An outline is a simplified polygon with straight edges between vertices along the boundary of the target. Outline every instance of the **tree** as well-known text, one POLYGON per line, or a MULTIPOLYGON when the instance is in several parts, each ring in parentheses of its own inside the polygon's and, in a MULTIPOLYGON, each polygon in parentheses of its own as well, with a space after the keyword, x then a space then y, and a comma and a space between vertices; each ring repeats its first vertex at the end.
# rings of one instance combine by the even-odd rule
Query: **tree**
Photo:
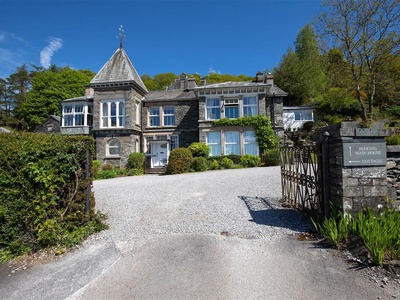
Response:
POLYGON ((7 78, 8 92, 9 101, 13 102, 12 107, 13 113, 18 119, 22 105, 26 102, 27 98, 27 94, 31 86, 32 77, 30 72, 28 69, 26 64, 24 64, 20 67, 18 67, 15 73, 11 74, 9 78, 7 78))
POLYGON ((276 84, 289 93, 289 103, 298 105, 305 104, 310 104, 321 97, 325 89, 326 82, 326 78, 322 62, 318 44, 317 37, 311 25, 308 24, 302 28, 297 36, 295 43, 295 51, 289 48, 275 72, 276 84))
POLYGON ((86 70, 74 70, 67 67, 61 68, 53 66, 48 69, 35 72, 32 81, 32 87, 27 96, 27 100, 22 105, 19 113, 20 117, 25 120, 31 129, 40 124, 48 117, 53 114, 60 115, 60 104, 62 100, 75 97, 82 96, 86 87, 95 74, 93 72, 86 70))
POLYGON ((398 55, 399 51, 400 0, 325 0, 323 4, 325 11, 319 16, 318 25, 326 44, 342 49, 350 71, 353 85, 361 108, 363 121, 371 122, 373 117, 373 108, 375 104, 375 99, 380 72, 384 66, 391 63, 393 58, 393 54, 398 55), (363 91, 366 95, 366 100, 363 99, 363 91))

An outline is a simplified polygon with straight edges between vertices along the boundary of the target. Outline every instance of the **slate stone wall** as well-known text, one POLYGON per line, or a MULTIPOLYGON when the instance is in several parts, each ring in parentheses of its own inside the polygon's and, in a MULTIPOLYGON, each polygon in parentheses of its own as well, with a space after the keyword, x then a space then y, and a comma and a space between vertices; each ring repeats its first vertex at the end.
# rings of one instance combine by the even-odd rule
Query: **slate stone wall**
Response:
POLYGON ((356 122, 343 122, 340 124, 320 129, 320 136, 325 131, 329 133, 329 158, 330 196, 329 201, 344 212, 354 215, 367 206, 372 208, 376 208, 380 205, 386 205, 386 201, 388 193, 386 165, 380 166, 344 166, 343 157, 343 143, 354 142, 365 143, 384 142, 384 137, 390 133, 381 124, 377 124, 375 127, 366 129, 359 128, 356 122))
POLYGON ((393 206, 398 209, 400 209, 400 146, 387 146, 387 166, 386 164, 387 172, 387 182, 388 196, 390 201, 393 201, 393 206))

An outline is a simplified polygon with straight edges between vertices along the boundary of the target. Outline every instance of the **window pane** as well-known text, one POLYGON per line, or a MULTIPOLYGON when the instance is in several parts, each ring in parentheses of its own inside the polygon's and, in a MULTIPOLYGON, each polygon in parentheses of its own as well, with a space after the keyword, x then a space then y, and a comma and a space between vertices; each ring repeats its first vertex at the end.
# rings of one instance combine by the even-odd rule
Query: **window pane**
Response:
POLYGON ((225 108, 225 117, 230 118, 238 118, 239 116, 239 110, 238 106, 229 106, 225 108))
POLYGON ((83 113, 83 105, 76 105, 75 108, 75 113, 83 113))
POLYGON ((73 115, 64 115, 64 126, 73 126, 73 115))
POLYGON ((82 125, 84 125, 84 115, 82 114, 77 114, 79 115, 75 115, 75 126, 82 125))
POLYGON ((157 107, 151 107, 150 110, 150 115, 154 116, 157 115, 158 117, 159 113, 159 108, 157 107))
POLYGON ((112 139, 114 140, 109 141, 107 145, 107 154, 111 156, 116 156, 120 155, 120 142, 116 139, 112 139))
POLYGON ((103 116, 108 116, 108 103, 103 103, 103 109, 102 110, 103 116))
POLYGON ((207 119, 220 119, 220 99, 218 98, 211 98, 206 100, 206 111, 207 119))
POLYGON ((257 105, 257 100, 255 96, 251 97, 244 97, 243 100, 243 104, 246 105, 257 105))
POLYGON ((244 149, 245 153, 243 154, 248 154, 257 156, 258 154, 258 145, 256 144, 246 144, 244 145, 244 149))
POLYGON ((229 155, 231 154, 238 155, 240 154, 239 147, 239 132, 225 132, 225 155, 229 155))
POLYGON ((258 155, 258 144, 256 140, 255 133, 251 131, 246 131, 248 132, 244 132, 244 154, 257 155, 258 155))
POLYGON ((250 131, 246 131, 248 132, 244 132, 244 142, 247 143, 252 143, 256 142, 256 140, 254 132, 250 131))
POLYGON ((207 138, 207 144, 209 145, 210 149, 210 155, 213 156, 217 156, 221 155, 221 136, 220 132, 209 132, 206 134, 207 138))
POLYGON ((64 106, 64 113, 72 113, 72 106, 70 105, 66 106, 64 106))
POLYGON ((175 117, 173 116, 164 116, 164 126, 170 126, 175 125, 175 117))
POLYGON ((219 108, 220 104, 220 99, 218 98, 210 98, 212 99, 207 99, 207 102, 206 103, 207 107, 216 106, 218 106, 219 108))

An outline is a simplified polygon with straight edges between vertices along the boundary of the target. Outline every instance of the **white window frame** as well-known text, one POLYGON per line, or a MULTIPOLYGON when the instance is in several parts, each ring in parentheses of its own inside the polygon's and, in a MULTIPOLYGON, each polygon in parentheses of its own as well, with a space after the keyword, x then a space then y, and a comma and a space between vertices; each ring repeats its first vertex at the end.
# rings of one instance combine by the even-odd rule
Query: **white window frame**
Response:
POLYGON ((76 102, 78 103, 67 103, 62 105, 62 127, 73 127, 92 126, 92 122, 91 124, 88 116, 92 115, 93 107, 94 106, 87 103, 80 102, 76 102), (71 117, 72 123, 72 125, 66 125, 66 117, 71 117), (78 115, 82 117, 83 124, 77 124, 76 120, 77 120, 78 115), (77 111, 78 106, 79 107, 83 108, 82 109, 81 111, 77 111), (70 111, 67 112, 66 108, 70 108, 70 111))
POLYGON ((222 136, 220 131, 208 131, 210 132, 206 132, 206 144, 210 146, 210 156, 218 156, 222 155, 222 146, 221 144, 222 136), (213 134, 211 133, 218 134, 219 136, 219 143, 211 142, 209 140, 209 134, 213 134), (217 155, 213 155, 212 151, 213 147, 212 149, 213 146, 219 146, 219 154, 217 155))
POLYGON ((243 106, 242 104, 243 110, 243 116, 254 116, 258 115, 258 97, 255 95, 251 96, 244 96, 243 99, 243 106), (251 108, 255 108, 255 114, 246 115, 245 112, 245 108, 248 108, 246 107, 251 108), (246 98, 255 98, 256 102, 255 104, 244 104, 246 98))
POLYGON ((227 155, 233 154, 234 155, 240 155, 241 151, 240 150, 240 132, 238 131, 225 131, 224 134, 224 154, 227 155), (237 142, 227 142, 227 136, 231 133, 237 135, 237 142), (227 149, 228 148, 226 147, 231 145, 236 145, 238 150, 238 153, 228 153, 227 149))
POLYGON ((226 118, 235 119, 240 117, 240 110, 239 99, 237 98, 225 98, 224 101, 224 115, 226 118), (237 116, 233 117, 228 117, 226 111, 230 108, 236 108, 237 110, 237 116))
POLYGON ((209 97, 211 98, 206 98, 206 119, 209 120, 217 120, 221 118, 221 99, 217 97, 209 97), (215 109, 219 110, 219 118, 212 118, 213 114, 213 109, 215 109), (208 105, 208 100, 218 100, 218 105, 208 105), (211 116, 210 118, 209 115, 211 116), (210 114, 208 113, 210 112, 210 114))
POLYGON ((109 140, 106 145, 106 157, 120 157, 121 151, 121 143, 118 139, 114 138, 110 140, 109 140), (118 151, 115 153, 110 153, 113 152, 109 150, 115 149, 118 151), (110 144, 114 142, 118 143, 116 145, 112 145, 110 144))
POLYGON ((126 111, 125 108, 125 100, 123 99, 119 99, 117 100, 107 100, 101 101, 100 112, 101 117, 100 124, 100 128, 124 128, 125 126, 126 111), (111 115, 112 111, 112 105, 115 105, 115 114, 111 115), (104 107, 107 107, 107 114, 105 114, 104 107), (112 119, 115 118, 115 125, 113 124, 112 119))
POLYGON ((136 101, 135 106, 136 111, 135 114, 135 118, 136 118, 135 122, 138 126, 139 125, 141 124, 140 113, 140 102, 138 101, 136 101))
POLYGON ((243 145, 244 145, 243 149, 243 153, 244 155, 248 154, 253 155, 259 155, 259 149, 255 134, 255 132, 253 131, 244 131, 243 134, 243 145), (246 145, 255 145, 256 147, 256 154, 252 153, 246 153, 246 145), (250 141, 246 141, 246 134, 248 133, 252 133, 254 137, 255 138, 250 141))
POLYGON ((162 107, 163 115, 163 126, 175 126, 175 107, 173 106, 164 106, 162 107), (166 122, 167 119, 165 118, 170 118, 172 117, 173 122, 170 122, 173 124, 165 124, 169 122, 166 122), (172 109, 172 113, 166 113, 167 108, 168 109, 172 109))
POLYGON ((154 107, 149 107, 148 112, 148 123, 150 127, 160 127, 161 125, 161 111, 160 107, 156 106, 152 106, 154 107), (151 120, 156 118, 158 119, 158 125, 153 125, 151 120), (156 114, 152 113, 152 110, 157 110, 158 112, 158 114, 156 114))

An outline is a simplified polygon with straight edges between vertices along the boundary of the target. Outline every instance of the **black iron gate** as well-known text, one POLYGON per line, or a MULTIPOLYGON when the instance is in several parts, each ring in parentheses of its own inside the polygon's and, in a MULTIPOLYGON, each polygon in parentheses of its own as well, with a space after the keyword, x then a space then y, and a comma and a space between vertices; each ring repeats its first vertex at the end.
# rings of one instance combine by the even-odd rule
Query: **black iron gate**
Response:
POLYGON ((311 210, 319 215, 324 215, 325 211, 324 207, 323 194, 322 169, 322 153, 320 145, 310 145, 306 146, 283 146, 280 150, 282 187, 283 201, 300 209, 311 210))

